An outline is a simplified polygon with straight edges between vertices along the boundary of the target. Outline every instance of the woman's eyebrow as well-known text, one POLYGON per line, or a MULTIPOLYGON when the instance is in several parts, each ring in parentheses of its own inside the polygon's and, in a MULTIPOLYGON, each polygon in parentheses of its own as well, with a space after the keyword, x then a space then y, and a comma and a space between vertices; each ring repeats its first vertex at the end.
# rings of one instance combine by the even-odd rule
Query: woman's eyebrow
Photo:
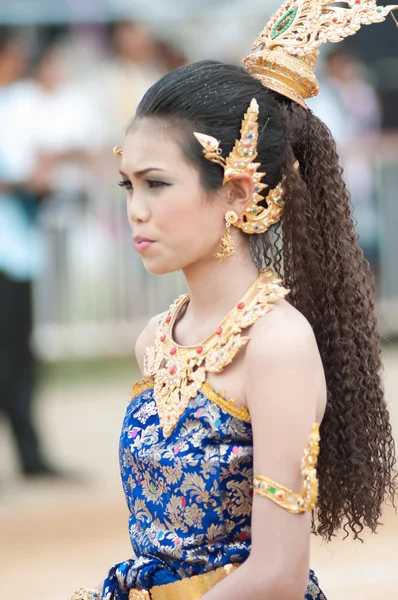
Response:
MULTIPOLYGON (((136 177, 140 177, 151 171, 165 171, 162 169, 153 167, 149 167, 149 168, 144 169, 136 172, 132 174, 136 177)), ((129 176, 121 170, 119 170, 119 172, 122 176, 127 177, 129 176)))

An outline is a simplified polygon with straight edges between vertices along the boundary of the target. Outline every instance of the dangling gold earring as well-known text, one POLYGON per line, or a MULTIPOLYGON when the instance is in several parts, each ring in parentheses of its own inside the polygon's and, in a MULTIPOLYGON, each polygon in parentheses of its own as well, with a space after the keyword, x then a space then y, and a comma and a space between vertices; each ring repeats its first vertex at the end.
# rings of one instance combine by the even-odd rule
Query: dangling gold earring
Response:
POLYGON ((233 238, 229 231, 230 227, 235 224, 239 221, 239 217, 235 211, 228 211, 225 215, 226 228, 226 232, 221 241, 221 252, 214 254, 214 257, 220 260, 234 256, 235 252, 235 247, 233 238))

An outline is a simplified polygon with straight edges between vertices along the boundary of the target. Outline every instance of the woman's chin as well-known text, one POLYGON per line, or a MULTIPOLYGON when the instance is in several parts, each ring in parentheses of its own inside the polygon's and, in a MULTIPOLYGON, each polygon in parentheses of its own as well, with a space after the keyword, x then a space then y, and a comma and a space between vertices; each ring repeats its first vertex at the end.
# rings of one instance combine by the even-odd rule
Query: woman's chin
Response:
POLYGON ((157 263, 154 261, 149 261, 143 260, 143 264, 146 271, 154 275, 162 275, 172 273, 177 271, 181 269, 181 266, 176 266, 168 264, 157 263))

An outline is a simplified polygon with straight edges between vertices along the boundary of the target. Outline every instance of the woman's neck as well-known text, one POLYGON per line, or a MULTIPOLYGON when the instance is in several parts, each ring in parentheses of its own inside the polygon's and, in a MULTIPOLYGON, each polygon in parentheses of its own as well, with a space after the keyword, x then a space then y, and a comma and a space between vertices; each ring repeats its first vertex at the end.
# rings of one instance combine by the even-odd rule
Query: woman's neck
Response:
POLYGON ((232 257, 219 262, 214 257, 209 261, 194 264, 184 269, 190 300, 188 309, 189 319, 195 322, 217 317, 221 320, 244 295, 259 275, 258 270, 253 261, 248 245, 237 248, 237 253, 232 257))

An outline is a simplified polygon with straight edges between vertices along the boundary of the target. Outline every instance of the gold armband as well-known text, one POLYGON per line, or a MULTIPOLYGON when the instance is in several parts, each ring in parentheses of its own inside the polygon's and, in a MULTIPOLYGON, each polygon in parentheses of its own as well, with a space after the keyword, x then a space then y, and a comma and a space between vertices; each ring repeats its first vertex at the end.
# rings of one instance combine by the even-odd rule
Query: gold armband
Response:
POLYGON ((103 600, 103 597, 101 592, 95 589, 86 589, 82 588, 75 592, 71 598, 71 600, 103 600))
POLYGON ((310 511, 315 507, 318 495, 318 482, 316 468, 317 461, 319 453, 319 424, 315 423, 310 434, 301 464, 301 476, 303 479, 303 487, 300 495, 296 493, 269 478, 260 475, 254 476, 253 487, 254 493, 261 495, 272 500, 283 508, 293 513, 300 513, 310 511))

